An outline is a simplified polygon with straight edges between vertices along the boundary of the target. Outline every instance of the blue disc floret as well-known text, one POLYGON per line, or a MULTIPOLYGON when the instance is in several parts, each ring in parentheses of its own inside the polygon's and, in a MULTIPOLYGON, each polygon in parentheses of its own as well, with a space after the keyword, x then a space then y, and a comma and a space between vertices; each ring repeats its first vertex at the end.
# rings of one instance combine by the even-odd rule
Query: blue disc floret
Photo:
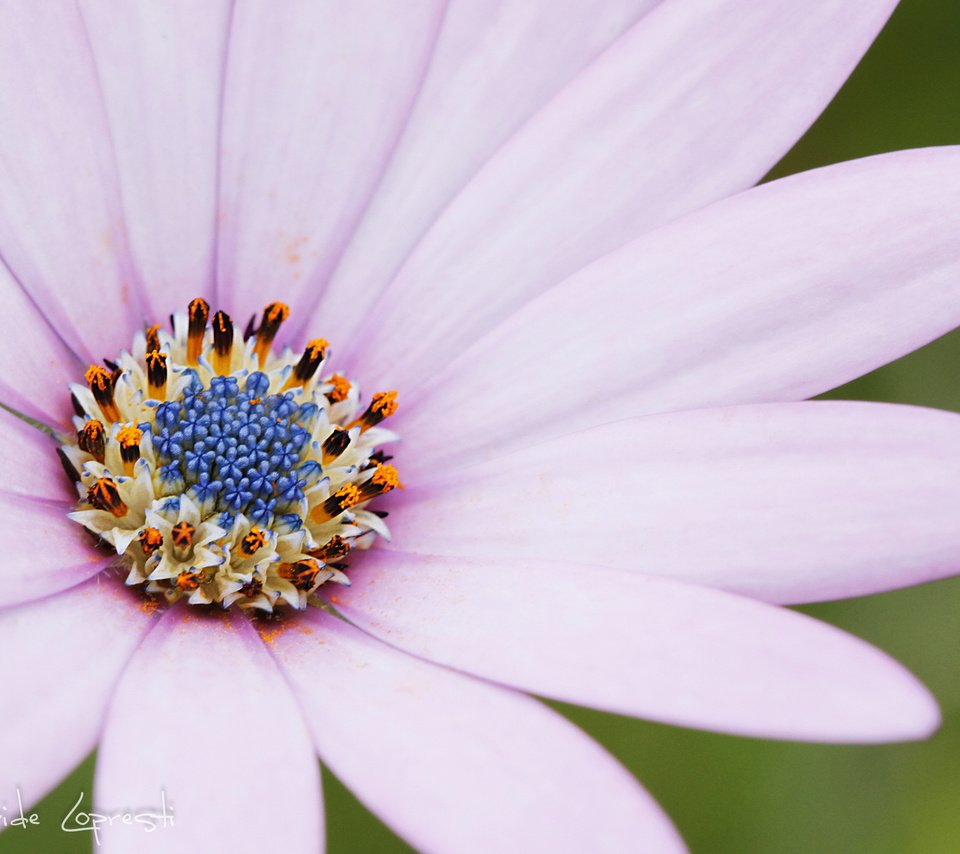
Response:
POLYGON ((297 403, 292 392, 268 394, 270 382, 266 374, 257 371, 248 375, 241 390, 237 376, 216 376, 207 389, 197 382, 189 386, 180 400, 162 403, 157 409, 154 442, 164 479, 172 484, 171 492, 185 488, 194 500, 212 512, 241 513, 259 524, 271 526, 275 515, 295 512, 304 497, 304 487, 314 475, 315 464, 301 460, 301 454, 311 435, 304 425, 316 411, 316 405, 297 403))

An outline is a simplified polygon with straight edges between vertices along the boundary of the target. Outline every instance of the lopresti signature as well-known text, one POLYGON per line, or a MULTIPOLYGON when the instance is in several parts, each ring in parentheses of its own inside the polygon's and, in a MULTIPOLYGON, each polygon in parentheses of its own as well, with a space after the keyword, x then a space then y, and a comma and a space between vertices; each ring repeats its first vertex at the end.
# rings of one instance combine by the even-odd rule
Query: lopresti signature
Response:
MULTIPOLYGON (((147 834, 160 829, 174 826, 174 808, 167 800, 165 790, 160 789, 160 807, 126 808, 104 811, 89 811, 83 807, 86 793, 81 791, 76 801, 60 822, 60 830, 69 833, 84 832, 91 833, 97 846, 101 845, 101 830, 113 826, 137 827, 147 834)), ((15 814, 6 804, 0 805, 0 829, 11 828, 27 829, 41 824, 41 817, 37 811, 25 812, 20 788, 16 789, 17 804, 15 814)))

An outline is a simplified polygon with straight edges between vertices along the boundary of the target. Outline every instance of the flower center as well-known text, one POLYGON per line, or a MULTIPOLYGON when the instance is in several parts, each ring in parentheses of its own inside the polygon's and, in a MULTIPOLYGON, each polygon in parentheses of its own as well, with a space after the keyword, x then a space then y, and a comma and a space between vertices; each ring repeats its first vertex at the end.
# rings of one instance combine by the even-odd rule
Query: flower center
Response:
POLYGON ((266 394, 271 381, 263 372, 256 371, 247 377, 242 391, 236 377, 215 376, 207 389, 197 379, 184 393, 182 400, 160 404, 156 412, 154 446, 160 463, 159 476, 171 488, 190 491, 203 508, 230 514, 242 513, 260 525, 272 526, 275 514, 294 511, 304 497, 304 486, 322 470, 317 461, 301 460, 301 452, 311 435, 305 426, 317 408, 315 403, 298 403, 292 394, 266 394))
POLYGON ((235 338, 232 320, 220 311, 210 321, 208 304, 199 299, 192 301, 187 315, 174 317, 172 333, 154 326, 135 337, 132 353, 86 370, 86 386, 71 386, 78 438, 60 447, 61 458, 78 483, 79 509, 69 515, 114 548, 127 581, 172 602, 185 597, 191 604, 271 610, 283 604, 304 609, 319 586, 328 581, 348 583, 345 560, 352 550, 368 548, 377 535, 389 536, 382 514, 369 509, 369 502, 400 485, 397 473, 377 446, 397 437, 378 425, 397 409, 396 392, 377 393, 361 413, 357 386, 338 374, 321 379, 329 345, 322 339, 311 341, 298 359, 289 349, 275 356, 271 345, 289 310, 279 302, 267 306, 258 327, 252 319, 242 340, 235 338))

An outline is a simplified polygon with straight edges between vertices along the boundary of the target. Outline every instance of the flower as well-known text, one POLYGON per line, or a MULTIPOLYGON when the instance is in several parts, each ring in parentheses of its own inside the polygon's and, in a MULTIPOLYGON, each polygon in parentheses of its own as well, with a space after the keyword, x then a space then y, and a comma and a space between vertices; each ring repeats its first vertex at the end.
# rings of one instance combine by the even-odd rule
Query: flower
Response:
MULTIPOLYGON (((307 328, 330 337, 331 363, 366 389, 399 389, 397 464, 409 489, 383 498, 394 538, 350 562, 348 588, 320 586, 326 610, 288 600, 279 622, 146 598, 114 577, 111 558, 66 517, 78 503, 48 435, 2 413, 4 546, 0 642, 9 654, 2 741, 4 800, 33 802, 98 743, 97 809, 171 802, 177 823, 148 835, 136 824, 99 827, 105 842, 135 848, 317 851, 323 822, 316 753, 387 823, 424 850, 678 849, 677 833, 637 783, 599 747, 522 690, 682 724, 773 737, 866 741, 924 737, 937 723, 934 702, 904 669, 860 641, 774 605, 871 592, 953 573, 960 539, 951 515, 960 489, 957 416, 901 407, 791 402, 820 392, 938 336, 958 322, 957 150, 907 152, 841 165, 749 190, 827 102, 885 19, 892 3, 767 3, 613 0, 585 13, 581 4, 423 2, 412 4, 15 4, 0 11, 0 258, 7 337, 0 354, 0 403, 62 435, 70 432, 68 386, 102 358, 115 359, 132 335, 197 298, 239 318, 279 298, 292 308, 282 334, 302 348, 307 328)), ((153 431, 106 434, 117 479, 91 492, 89 508, 119 518, 122 479, 143 470, 153 431)), ((143 545, 187 540, 186 528, 159 513, 143 545)), ((150 350, 132 353, 149 394, 165 385, 150 350)))

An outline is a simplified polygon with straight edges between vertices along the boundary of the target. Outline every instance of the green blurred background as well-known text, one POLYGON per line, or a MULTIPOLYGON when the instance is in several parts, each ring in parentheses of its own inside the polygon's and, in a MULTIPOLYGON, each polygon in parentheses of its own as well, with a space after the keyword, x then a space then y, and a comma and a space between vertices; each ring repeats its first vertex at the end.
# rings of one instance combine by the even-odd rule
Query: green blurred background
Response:
MULTIPOLYGON (((805 611, 876 643, 910 667, 938 696, 944 715, 943 729, 926 743, 873 747, 827 746, 770 742, 701 733, 555 704, 561 711, 592 734, 637 775, 672 816, 694 852, 841 852, 953 854, 960 851, 960 610, 960 578, 886 595, 808 607, 805 611)), ((771 173, 772 178, 839 161, 895 149, 960 143, 960 2, 956 0, 903 0, 884 32, 822 118, 771 173)), ((904 402, 960 411, 960 333, 954 333, 909 356, 826 396, 904 402)), ((0 852, 90 852, 87 834, 62 834, 56 827, 82 790, 92 792, 93 756, 36 808, 45 820, 40 828, 0 833, 0 852)), ((328 831, 331 852, 410 851, 370 814, 332 776, 325 772, 328 831)))

